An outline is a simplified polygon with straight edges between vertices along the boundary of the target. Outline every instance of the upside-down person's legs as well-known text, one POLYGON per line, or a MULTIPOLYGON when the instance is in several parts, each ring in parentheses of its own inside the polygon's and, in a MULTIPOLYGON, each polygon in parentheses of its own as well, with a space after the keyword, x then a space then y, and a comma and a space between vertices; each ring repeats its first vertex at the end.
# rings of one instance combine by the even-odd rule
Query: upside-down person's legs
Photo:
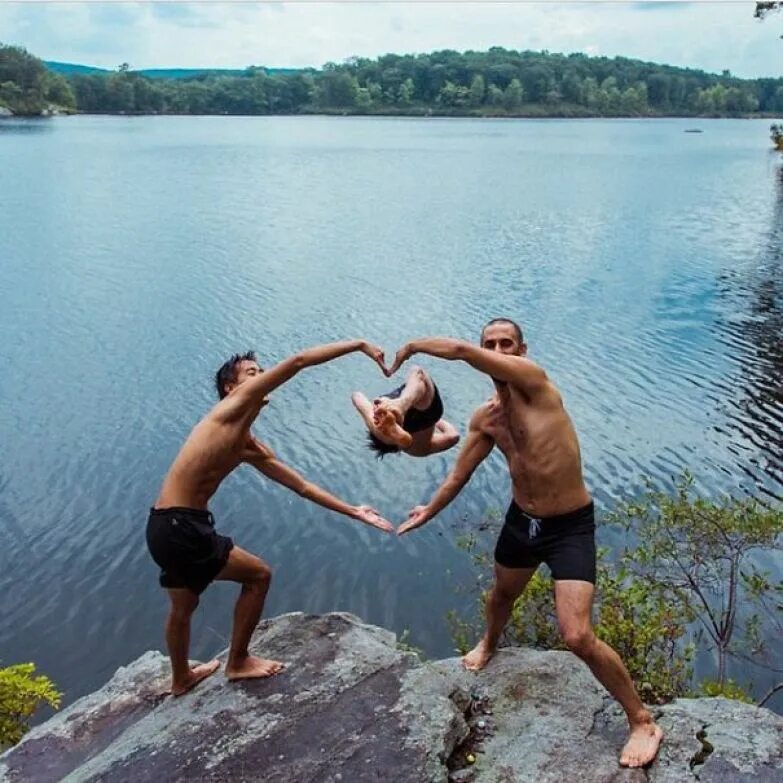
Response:
POLYGON ((410 409, 418 404, 427 396, 428 386, 421 368, 413 366, 406 377, 405 385, 398 398, 386 401, 385 405, 389 408, 396 408, 399 412, 400 416, 404 418, 406 414, 410 409))
POLYGON ((486 601, 485 608, 487 627, 485 634, 473 650, 463 657, 463 664, 468 670, 477 671, 485 667, 496 650, 498 642, 512 611, 515 601, 522 593, 535 572, 536 568, 513 569, 504 567, 495 562, 495 580, 486 601))
POLYGON ((266 677, 276 674, 284 668, 281 662, 249 655, 248 646, 253 632, 260 618, 271 579, 271 571, 267 565, 257 557, 236 546, 231 549, 227 563, 217 577, 218 580, 234 581, 242 584, 241 591, 235 606, 231 644, 226 665, 226 675, 229 680, 266 677))
POLYGON ((576 580, 556 580, 555 586, 556 611, 562 636, 569 649, 586 663, 599 681, 621 705, 625 711, 630 725, 630 736, 621 754, 620 762, 623 766, 640 767, 650 763, 655 757, 663 736, 662 730, 654 723, 651 715, 639 698, 627 669, 618 655, 614 650, 595 636, 591 620, 594 586, 588 582, 576 580))
POLYGON ((169 588, 168 592, 171 603, 170 610, 166 625, 166 641, 172 665, 172 680, 171 693, 175 696, 180 696, 193 688, 201 681, 217 670, 220 664, 217 660, 191 667, 189 661, 190 624, 192 615, 199 603, 198 595, 186 588, 169 588))

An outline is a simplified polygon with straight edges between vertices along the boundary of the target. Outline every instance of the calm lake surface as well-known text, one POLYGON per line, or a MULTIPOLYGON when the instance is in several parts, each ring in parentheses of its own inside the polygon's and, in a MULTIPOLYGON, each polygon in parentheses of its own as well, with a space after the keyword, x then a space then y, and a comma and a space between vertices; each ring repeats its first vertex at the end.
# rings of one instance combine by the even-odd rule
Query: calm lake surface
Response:
MULTIPOLYGON (((390 358, 400 343, 417 335, 444 334, 474 340, 488 318, 506 314, 522 322, 531 353, 558 384, 580 435, 587 478, 601 512, 640 491, 645 475, 664 489, 687 467, 704 495, 748 492, 770 500, 783 498, 783 183, 780 158, 770 151, 767 121, 648 120, 536 121, 333 118, 79 117, 0 123, 0 530, 0 659, 3 664, 32 660, 66 692, 65 703, 101 685, 114 671, 150 648, 162 649, 166 600, 144 542, 146 515, 169 465, 193 424, 213 403, 212 374, 230 353, 254 348, 265 365, 313 343, 363 336, 384 346, 390 358)), ((211 504, 220 530, 270 562, 275 574, 265 613, 347 611, 401 633, 432 657, 454 654, 446 613, 474 613, 475 566, 456 540, 476 528, 487 511, 505 508, 511 490, 503 459, 493 454, 454 503, 423 529, 398 540, 321 509, 244 467, 228 478, 211 504)), ((363 445, 364 429, 348 398, 358 388, 373 396, 394 386, 358 354, 303 373, 273 395, 255 430, 286 463, 350 502, 373 504, 396 524, 434 492, 457 451, 423 460, 393 457, 378 464, 363 445)), ((424 358, 444 397, 447 417, 464 432, 470 412, 493 391, 489 380, 466 366, 424 358)), ((220 584, 205 594, 193 628, 193 657, 207 657, 227 647, 235 587, 220 584)), ((774 679, 758 670, 736 669, 734 675, 764 692, 774 679)), ((782 558, 763 552, 756 561, 781 577, 782 558)), ((611 547, 622 543, 619 533, 606 526, 598 539, 611 547)))

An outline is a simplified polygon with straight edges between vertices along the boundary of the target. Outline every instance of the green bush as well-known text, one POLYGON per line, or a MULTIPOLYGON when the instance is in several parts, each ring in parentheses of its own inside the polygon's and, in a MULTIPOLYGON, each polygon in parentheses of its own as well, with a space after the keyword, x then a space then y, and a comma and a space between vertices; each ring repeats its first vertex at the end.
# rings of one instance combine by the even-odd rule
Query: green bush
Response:
POLYGON ((13 665, 0 670, 0 747, 16 744, 29 729, 29 720, 39 706, 45 703, 55 708, 59 707, 62 694, 58 692, 50 679, 42 675, 35 676, 35 665, 31 663, 13 665))

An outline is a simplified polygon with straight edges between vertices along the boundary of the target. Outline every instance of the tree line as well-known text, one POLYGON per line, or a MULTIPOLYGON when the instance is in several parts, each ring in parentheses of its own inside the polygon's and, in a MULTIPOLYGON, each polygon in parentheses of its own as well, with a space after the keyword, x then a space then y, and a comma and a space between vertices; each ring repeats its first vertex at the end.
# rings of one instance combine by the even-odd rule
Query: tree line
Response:
POLYGON ((60 75, 48 72, 42 62, 19 47, 0 46, 0 102, 17 114, 37 114, 48 105, 89 113, 233 114, 244 115, 319 113, 508 116, 743 116, 756 113, 783 114, 783 78, 739 79, 727 71, 717 74, 623 58, 591 57, 586 55, 510 50, 495 46, 485 52, 443 50, 427 54, 403 55, 389 54, 376 58, 351 58, 342 63, 327 63, 323 68, 280 73, 253 66, 234 76, 210 72, 184 79, 150 79, 123 64, 116 72, 60 75))
POLYGON ((26 116, 40 115, 49 111, 54 107, 66 111, 77 111, 77 105, 75 96, 68 81, 61 75, 50 72, 40 59, 28 53, 22 47, 6 46, 0 44, 0 107, 4 107, 15 114, 26 116))

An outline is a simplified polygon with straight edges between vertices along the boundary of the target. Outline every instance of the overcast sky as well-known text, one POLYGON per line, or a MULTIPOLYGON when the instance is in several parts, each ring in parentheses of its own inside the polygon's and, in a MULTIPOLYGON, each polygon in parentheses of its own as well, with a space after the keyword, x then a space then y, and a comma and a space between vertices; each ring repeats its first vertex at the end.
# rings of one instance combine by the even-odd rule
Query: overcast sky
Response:
POLYGON ((373 57, 386 53, 420 53, 439 49, 484 50, 492 46, 609 56, 619 55, 717 72, 727 69, 741 77, 783 76, 783 14, 773 15, 763 22, 753 19, 753 0, 698 2, 589 2, 569 3, 546 0, 531 2, 476 0, 469 2, 424 1, 384 2, 200 2, 43 2, 39 0, 0 0, 0 41, 23 46, 41 58, 113 68, 126 61, 135 69, 158 67, 244 67, 251 64, 281 67, 321 66, 328 61, 339 62, 353 55, 373 57))

